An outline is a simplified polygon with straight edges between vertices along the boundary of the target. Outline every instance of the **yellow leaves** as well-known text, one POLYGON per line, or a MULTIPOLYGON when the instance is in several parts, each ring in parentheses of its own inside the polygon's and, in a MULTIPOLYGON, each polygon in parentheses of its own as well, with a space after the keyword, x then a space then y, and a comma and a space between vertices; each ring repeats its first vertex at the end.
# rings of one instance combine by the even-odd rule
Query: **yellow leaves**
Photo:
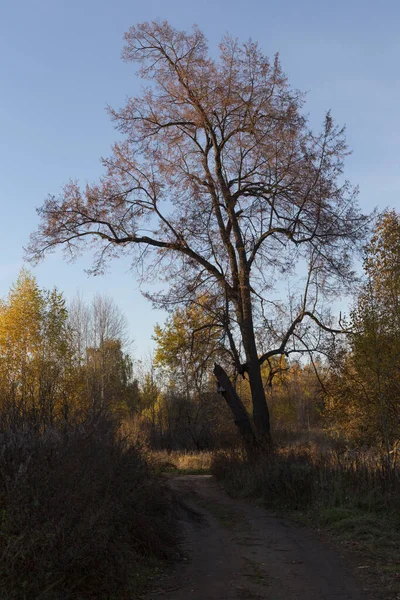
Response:
POLYGON ((55 290, 48 292, 40 289, 34 277, 25 270, 21 270, 17 280, 10 290, 7 298, 0 302, 0 403, 11 398, 15 405, 33 411, 44 410, 44 404, 47 411, 53 414, 58 400, 64 401, 68 386, 64 385, 69 377, 72 352, 68 349, 69 341, 66 323, 67 314, 62 295, 55 290))
POLYGON ((366 249, 366 253, 364 265, 367 274, 375 291, 379 292, 380 296, 387 301, 398 306, 400 293, 400 215, 393 210, 383 212, 378 221, 372 238, 366 249))
POLYGON ((2 301, 0 312, 0 357, 4 367, 5 363, 9 376, 14 379, 26 366, 28 361, 36 355, 41 346, 41 317, 43 309, 43 298, 35 280, 27 271, 22 270, 17 281, 12 287, 6 301, 2 301))
POLYGON ((98 302, 94 305, 98 312, 93 312, 93 346, 88 346, 88 338, 82 342, 89 323, 85 318, 89 315, 82 313, 75 324, 70 320, 63 295, 55 289, 51 291, 40 289, 34 277, 24 269, 5 300, 0 300, 0 411, 5 405, 18 414, 27 414, 41 426, 54 423, 58 419, 82 419, 100 409, 107 409, 115 414, 126 413, 134 408, 135 390, 132 380, 132 363, 128 355, 122 351, 122 319, 109 305, 107 313, 104 303, 98 302))
POLYGON ((368 279, 362 288, 351 316, 353 329, 350 341, 350 351, 342 362, 330 385, 332 396, 329 409, 337 428, 364 442, 381 442, 390 443, 399 436, 400 405, 399 401, 400 383, 400 374, 397 366, 400 360, 400 216, 394 211, 385 211, 379 218, 372 238, 366 249, 364 267, 368 279))
POLYGON ((155 362, 157 366, 170 369, 174 369, 184 366, 188 367, 201 364, 205 357, 209 356, 218 349, 218 345, 221 335, 221 328, 214 322, 207 309, 207 304, 211 299, 204 295, 197 298, 196 302, 185 307, 176 309, 163 326, 156 324, 153 339, 157 342, 155 357, 155 362))

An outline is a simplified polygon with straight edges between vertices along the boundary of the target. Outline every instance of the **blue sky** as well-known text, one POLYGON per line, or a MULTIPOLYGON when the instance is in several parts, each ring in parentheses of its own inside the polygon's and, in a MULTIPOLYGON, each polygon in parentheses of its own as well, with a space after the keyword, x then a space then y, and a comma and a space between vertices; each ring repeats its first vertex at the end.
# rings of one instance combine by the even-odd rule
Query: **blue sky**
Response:
MULTIPOLYGON (((354 153, 347 160, 346 177, 360 186, 360 202, 364 209, 395 207, 399 209, 400 175, 400 5, 399 1, 353 0, 330 2, 324 0, 238 1, 218 0, 183 0, 138 2, 125 0, 19 0, 0 3, 0 297, 5 295, 22 265, 22 250, 37 222, 36 209, 48 193, 57 194, 71 176, 83 182, 96 180, 101 173, 99 157, 107 155, 116 134, 105 111, 106 103, 119 108, 127 95, 137 93, 140 85, 131 66, 120 61, 123 33, 131 25, 141 21, 167 18, 175 27, 188 28, 195 22, 204 31, 214 52, 222 35, 228 32, 244 41, 251 37, 259 42, 267 55, 280 52, 282 64, 293 87, 309 92, 306 109, 316 127, 322 121, 325 110, 330 109, 338 123, 347 125, 347 138, 354 153)), ((68 299, 78 291, 88 300, 98 291, 110 294, 128 317, 138 356, 150 347, 154 323, 163 321, 163 313, 155 310, 141 296, 127 262, 115 261, 105 277, 88 278, 83 269, 90 267, 90 257, 84 257, 75 264, 66 264, 58 253, 33 270, 41 286, 61 288, 68 299)))

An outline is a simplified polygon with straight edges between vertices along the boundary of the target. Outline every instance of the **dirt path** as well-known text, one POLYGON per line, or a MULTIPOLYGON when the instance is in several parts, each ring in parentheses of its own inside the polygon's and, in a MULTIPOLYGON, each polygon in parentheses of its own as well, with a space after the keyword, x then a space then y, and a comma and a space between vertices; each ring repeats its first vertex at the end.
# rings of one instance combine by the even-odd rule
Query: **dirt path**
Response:
POLYGON ((355 600, 366 600, 368 596, 355 581, 342 558, 319 541, 316 535, 302 527, 286 524, 262 509, 246 503, 233 500, 226 495, 210 476, 205 475, 181 476, 171 481, 172 486, 183 501, 182 518, 185 536, 183 551, 186 560, 173 576, 165 576, 156 589, 147 596, 147 600, 355 600))

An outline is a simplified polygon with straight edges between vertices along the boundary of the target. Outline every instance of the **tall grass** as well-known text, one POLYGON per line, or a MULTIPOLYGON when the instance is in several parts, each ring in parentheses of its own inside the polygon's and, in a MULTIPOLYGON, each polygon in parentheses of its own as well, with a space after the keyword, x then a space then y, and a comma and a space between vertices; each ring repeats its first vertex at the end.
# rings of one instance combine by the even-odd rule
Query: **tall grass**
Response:
POLYGON ((213 458, 212 471, 216 478, 222 481, 230 492, 260 499, 268 506, 294 509, 310 507, 353 506, 370 510, 400 510, 400 464, 394 460, 389 466, 386 457, 370 450, 359 451, 353 450, 326 450, 322 452, 312 444, 296 448, 290 447, 277 448, 272 454, 261 456, 258 460, 249 462, 241 449, 217 453, 213 458))
POLYGON ((250 461, 242 451, 219 452, 214 457, 211 470, 231 495, 255 499, 264 506, 276 510, 290 511, 291 516, 323 528, 340 542, 359 552, 364 576, 368 576, 369 584, 379 589, 379 597, 390 598, 400 598, 400 467, 395 452, 388 463, 387 456, 371 449, 356 450, 346 449, 339 444, 337 448, 327 446, 326 439, 322 439, 322 448, 320 443, 296 444, 291 440, 286 447, 277 447, 272 454, 250 461))

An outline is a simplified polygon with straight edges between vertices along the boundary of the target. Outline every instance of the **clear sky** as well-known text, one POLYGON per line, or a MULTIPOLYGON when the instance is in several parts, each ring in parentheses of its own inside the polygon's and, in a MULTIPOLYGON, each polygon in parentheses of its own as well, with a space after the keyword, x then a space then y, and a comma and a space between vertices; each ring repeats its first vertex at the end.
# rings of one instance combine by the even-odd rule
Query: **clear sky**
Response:
MULTIPOLYGON (((177 28, 189 28, 194 22, 204 31, 214 52, 221 36, 228 32, 244 41, 251 37, 259 42, 267 55, 280 52, 282 65, 293 87, 308 92, 307 111, 313 124, 318 125, 329 108, 338 123, 347 125, 347 138, 354 153, 347 160, 346 177, 360 186, 360 202, 364 209, 400 206, 400 2, 396 0, 276 0, 198 0, 146 0, 141 2, 125 0, 4 0, 0 5, 0 297, 5 295, 22 265, 22 250, 37 222, 36 209, 48 193, 57 194, 71 176, 83 182, 96 180, 101 173, 99 157, 107 155, 116 134, 105 111, 106 104, 121 107, 126 96, 138 92, 138 83, 133 66, 120 61, 123 33, 131 25, 141 21, 166 18, 177 28)), ((58 253, 33 270, 42 287, 57 285, 69 299, 78 291, 89 300, 98 290, 112 296, 129 319, 137 355, 150 349, 154 323, 164 319, 162 311, 154 311, 142 297, 127 262, 114 261, 107 276, 90 278, 83 271, 90 266, 90 257, 85 257, 74 264, 66 264, 58 253)))

